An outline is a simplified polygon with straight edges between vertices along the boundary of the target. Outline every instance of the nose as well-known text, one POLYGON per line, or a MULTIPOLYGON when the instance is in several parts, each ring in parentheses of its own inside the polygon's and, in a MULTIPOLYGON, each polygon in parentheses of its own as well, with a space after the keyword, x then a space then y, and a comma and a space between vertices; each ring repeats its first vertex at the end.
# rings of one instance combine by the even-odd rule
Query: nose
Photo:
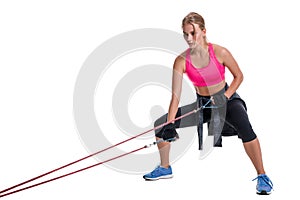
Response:
POLYGON ((185 34, 184 36, 186 41, 190 43, 191 42, 193 41, 193 37, 192 34, 185 34))
POLYGON ((191 41, 189 42, 193 41, 193 36, 190 34, 188 34, 187 39, 187 41, 191 41))

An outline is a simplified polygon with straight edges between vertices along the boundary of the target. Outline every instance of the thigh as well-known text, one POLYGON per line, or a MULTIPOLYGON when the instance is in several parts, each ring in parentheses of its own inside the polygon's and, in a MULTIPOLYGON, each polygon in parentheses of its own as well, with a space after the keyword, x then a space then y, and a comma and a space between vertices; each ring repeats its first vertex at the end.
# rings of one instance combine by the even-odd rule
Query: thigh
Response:
POLYGON ((240 124, 248 123, 249 121, 248 115, 245 107, 241 100, 237 99, 236 99, 229 101, 227 105, 226 117, 226 121, 233 125, 237 126, 240 124))
MULTIPOLYGON (((198 117, 197 113, 193 113, 183 118, 176 121, 175 122, 176 128, 181 128, 193 126, 196 126, 199 120, 198 121, 199 115, 198 117)), ((196 109, 197 107, 197 102, 195 102, 178 108, 177 115, 176 113, 176 118, 181 116, 196 109)), ((167 120, 168 113, 159 118, 155 121, 154 126, 156 127, 166 122, 167 120)), ((158 132, 161 130, 159 129, 158 129, 154 132, 158 132)))
POLYGON ((246 108, 244 104, 241 100, 237 99, 228 102, 227 107, 226 122, 233 126, 234 128, 237 132, 239 137, 243 139, 243 141, 246 140, 251 140, 251 139, 256 137, 256 136, 253 130, 250 122, 249 119, 246 108))

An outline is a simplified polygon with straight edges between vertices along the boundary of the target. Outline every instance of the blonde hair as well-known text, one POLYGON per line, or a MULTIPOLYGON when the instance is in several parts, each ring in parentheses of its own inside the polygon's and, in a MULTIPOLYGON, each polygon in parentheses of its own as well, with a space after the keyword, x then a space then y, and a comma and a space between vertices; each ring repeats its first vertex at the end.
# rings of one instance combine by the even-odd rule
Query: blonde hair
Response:
POLYGON ((205 22, 203 17, 197 13, 195 12, 190 12, 182 21, 182 27, 186 24, 198 24, 201 30, 204 30, 205 28, 205 22))
MULTIPOLYGON (((205 21, 203 17, 199 14, 195 12, 190 12, 188 15, 183 18, 182 23, 182 29, 183 27, 183 26, 187 24, 191 24, 194 28, 195 31, 195 27, 194 24, 200 25, 199 26, 199 27, 202 31, 204 30, 206 31, 205 25, 205 21)), ((206 43, 208 43, 207 37, 205 36, 203 37, 206 43)))

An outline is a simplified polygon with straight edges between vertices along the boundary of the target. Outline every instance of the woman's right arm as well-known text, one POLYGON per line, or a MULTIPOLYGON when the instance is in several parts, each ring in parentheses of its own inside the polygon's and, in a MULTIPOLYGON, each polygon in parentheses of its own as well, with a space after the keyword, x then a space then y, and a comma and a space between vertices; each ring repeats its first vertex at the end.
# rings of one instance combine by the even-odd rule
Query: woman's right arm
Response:
POLYGON ((181 95, 182 85, 183 74, 185 69, 185 58, 181 55, 176 58, 173 66, 172 81, 172 95, 170 103, 168 112, 168 116, 167 121, 170 122, 174 120, 175 119, 179 104, 181 95))

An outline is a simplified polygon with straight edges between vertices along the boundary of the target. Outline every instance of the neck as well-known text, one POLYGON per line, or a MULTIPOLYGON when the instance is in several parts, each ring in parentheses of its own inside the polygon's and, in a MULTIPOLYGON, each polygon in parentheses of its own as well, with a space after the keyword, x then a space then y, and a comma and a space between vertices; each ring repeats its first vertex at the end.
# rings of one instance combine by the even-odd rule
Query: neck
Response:
POLYGON ((208 44, 209 43, 205 42, 201 44, 197 44, 194 48, 191 48, 191 53, 193 54, 202 55, 206 55, 208 52, 208 44))

